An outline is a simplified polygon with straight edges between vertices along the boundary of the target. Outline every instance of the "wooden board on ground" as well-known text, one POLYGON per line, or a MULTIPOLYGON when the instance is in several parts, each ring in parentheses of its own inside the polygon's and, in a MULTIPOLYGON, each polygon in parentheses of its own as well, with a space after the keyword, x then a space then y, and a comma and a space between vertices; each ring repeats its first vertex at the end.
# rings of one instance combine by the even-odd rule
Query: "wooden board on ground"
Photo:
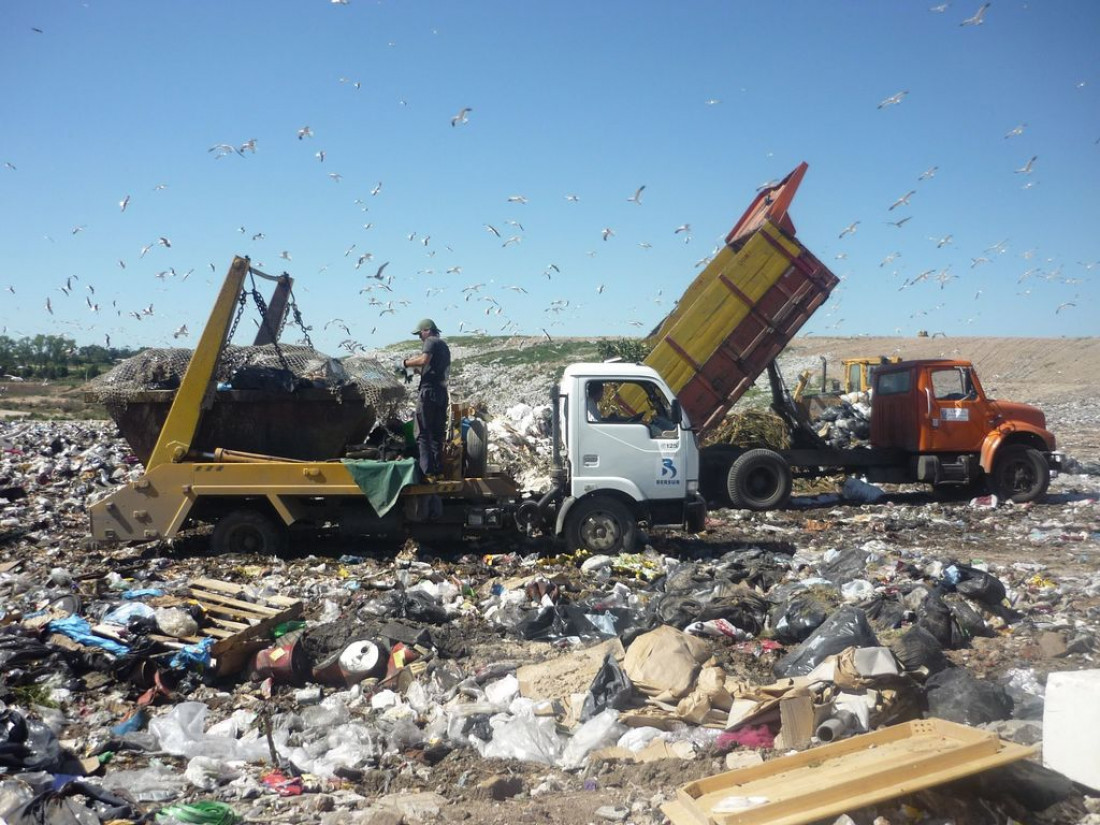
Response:
POLYGON ((763 763, 690 782, 677 789, 677 798, 661 807, 674 825, 804 825, 1026 758, 1036 750, 1000 740, 995 734, 937 718, 905 723, 763 763))
POLYGON ((260 601, 248 601, 246 588, 242 585, 199 577, 188 584, 189 596, 202 607, 204 618, 198 636, 177 640, 156 636, 159 641, 194 644, 206 637, 213 638, 212 655, 217 675, 224 676, 240 671, 252 653, 272 644, 272 630, 281 623, 300 618, 303 608, 303 601, 278 595, 262 597, 260 601))

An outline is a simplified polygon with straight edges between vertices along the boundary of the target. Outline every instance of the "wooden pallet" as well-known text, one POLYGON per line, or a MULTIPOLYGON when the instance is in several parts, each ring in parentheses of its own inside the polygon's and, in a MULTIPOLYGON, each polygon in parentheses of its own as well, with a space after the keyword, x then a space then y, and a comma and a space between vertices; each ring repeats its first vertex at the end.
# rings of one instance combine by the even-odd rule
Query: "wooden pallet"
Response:
POLYGON ((939 719, 927 719, 900 724, 742 769, 726 772, 685 784, 677 789, 677 798, 661 807, 674 825, 804 825, 1025 758, 1037 749, 1001 741, 995 734, 939 719))
POLYGON ((300 617, 303 609, 303 601, 283 596, 267 596, 260 602, 244 601, 245 589, 242 585, 206 578, 199 578, 189 582, 188 589, 191 598, 201 606, 204 614, 204 622, 197 635, 180 640, 154 637, 160 641, 192 644, 200 642, 204 638, 213 638, 212 654, 214 671, 218 675, 227 675, 240 671, 252 653, 271 644, 271 632, 277 625, 300 617))

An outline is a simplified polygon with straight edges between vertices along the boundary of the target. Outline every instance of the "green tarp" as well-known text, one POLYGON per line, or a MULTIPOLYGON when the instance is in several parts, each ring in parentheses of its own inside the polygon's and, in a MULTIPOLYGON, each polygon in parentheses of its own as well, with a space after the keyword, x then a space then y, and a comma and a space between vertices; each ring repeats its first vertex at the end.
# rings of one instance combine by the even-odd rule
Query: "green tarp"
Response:
POLYGON ((352 477, 367 498, 379 516, 384 516, 395 504, 403 487, 417 483, 417 463, 415 459, 410 458, 393 461, 384 461, 360 459, 347 459, 343 461, 352 477))

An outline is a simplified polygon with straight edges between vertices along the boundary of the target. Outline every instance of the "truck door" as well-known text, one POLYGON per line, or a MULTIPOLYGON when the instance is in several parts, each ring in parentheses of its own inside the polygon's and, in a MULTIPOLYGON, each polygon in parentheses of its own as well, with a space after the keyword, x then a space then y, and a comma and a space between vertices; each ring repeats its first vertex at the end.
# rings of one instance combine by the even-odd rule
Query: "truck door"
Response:
POLYGON ((597 489, 616 489, 627 493, 638 500, 682 498, 686 495, 687 480, 696 476, 697 468, 688 466, 690 459, 687 442, 694 434, 682 429, 671 417, 671 400, 657 383, 642 379, 621 380, 589 379, 584 382, 582 396, 574 410, 576 423, 571 434, 572 495, 579 496, 597 489))
POLYGON ((968 365, 929 367, 925 389, 928 417, 927 449, 936 452, 979 452, 987 431, 982 413, 985 408, 979 386, 968 365))

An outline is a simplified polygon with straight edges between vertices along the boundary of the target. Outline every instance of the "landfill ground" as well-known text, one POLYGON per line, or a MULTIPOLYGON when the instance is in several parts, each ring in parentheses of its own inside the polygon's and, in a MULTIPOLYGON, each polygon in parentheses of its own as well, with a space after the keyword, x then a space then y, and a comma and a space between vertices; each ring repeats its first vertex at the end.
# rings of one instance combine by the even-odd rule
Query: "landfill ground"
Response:
MULTIPOLYGON (((84 504, 136 471, 110 422, 0 420, 0 702, 54 728, 61 745, 93 771, 87 781, 130 792, 138 813, 181 802, 222 801, 246 822, 331 823, 663 823, 662 806, 684 783, 726 770, 727 753, 776 758, 789 750, 717 743, 719 731, 662 717, 672 757, 637 763, 623 754, 559 759, 577 722, 561 702, 553 709, 554 764, 480 754, 467 737, 507 723, 508 678, 523 666, 567 658, 611 636, 531 641, 516 633, 516 620, 546 605, 625 603, 640 616, 673 593, 699 593, 719 582, 730 584, 724 616, 742 615, 775 598, 779 584, 829 578, 813 590, 833 609, 845 604, 898 603, 907 607, 898 627, 874 628, 880 645, 891 647, 923 615, 913 596, 942 583, 952 561, 987 573, 1004 585, 1004 599, 996 607, 951 594, 951 608, 979 614, 983 629, 943 653, 949 663, 996 687, 1011 707, 985 726, 1014 742, 1042 745, 1043 687, 1050 672, 1100 668, 1100 404, 1095 381, 1063 383, 1024 373, 1004 376, 1014 399, 1041 405, 1063 449, 1082 471, 1055 479, 1044 503, 1020 506, 935 498, 921 487, 887 488, 887 500, 873 505, 845 502, 828 482, 800 490, 789 509, 766 514, 716 508, 700 536, 651 529, 640 554, 602 562, 567 556, 547 539, 501 535, 455 542, 377 542, 312 534, 297 536, 285 558, 210 555, 208 529, 128 548, 89 544, 84 504), (185 606, 187 583, 202 578, 241 585, 257 601, 276 595, 304 601, 305 635, 369 634, 404 614, 404 627, 429 633, 424 656, 396 675, 392 693, 368 681, 346 690, 305 677, 300 684, 250 678, 251 665, 216 678, 180 668, 153 685, 149 715, 156 721, 191 701, 207 706, 206 726, 235 717, 239 743, 225 745, 226 723, 215 738, 170 744, 109 733, 133 712, 150 683, 111 664, 111 658, 44 628, 39 610, 54 618, 73 606, 95 623, 129 591, 156 590, 150 605, 185 606), (490 705, 467 726, 440 709, 464 701, 490 705), (32 638, 61 653, 14 656, 13 638, 32 638), (263 733, 265 717, 276 732, 282 775, 273 774, 263 733), (214 758, 222 747, 261 754, 244 762, 214 758), (394 597, 417 590, 420 600, 394 597)), ((1097 793, 1044 770, 997 770, 848 813, 855 823, 1100 823, 1097 793)), ((764 686, 777 680, 773 667, 798 645, 775 645, 773 626, 764 626, 747 638, 706 637, 711 660, 733 682, 764 686)), ((0 806, 28 798, 9 762, 0 772, 0 806)), ((907 718, 920 717, 925 673, 902 673, 916 705, 907 718)), ((536 439, 528 437, 499 461, 514 466, 536 439)), ((599 747, 617 743, 605 730, 599 747)), ((562 686, 584 694, 588 684, 562 686)), ((645 699, 634 690, 633 711, 645 699)))

